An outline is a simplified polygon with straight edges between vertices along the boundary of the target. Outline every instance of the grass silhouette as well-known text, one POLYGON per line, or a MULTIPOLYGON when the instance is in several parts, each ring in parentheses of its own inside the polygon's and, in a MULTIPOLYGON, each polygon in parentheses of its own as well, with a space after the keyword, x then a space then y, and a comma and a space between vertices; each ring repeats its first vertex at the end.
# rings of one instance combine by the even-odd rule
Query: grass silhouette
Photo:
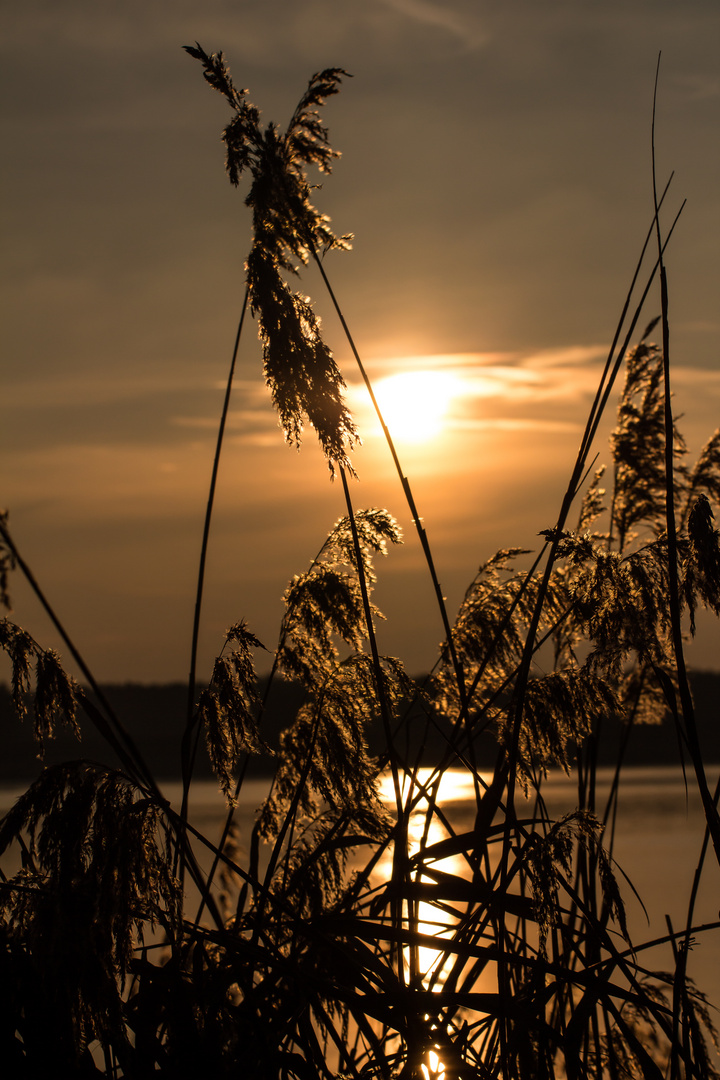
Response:
POLYGON ((197 696, 195 678, 207 542, 237 349, 235 345, 219 432, 203 538, 192 638, 188 707, 181 747, 183 793, 179 808, 169 803, 12 540, 6 517, 0 522, 0 595, 7 607, 10 570, 23 572, 56 625, 93 696, 65 673, 57 655, 6 618, 0 624, 0 641, 13 662, 13 700, 20 716, 31 710, 40 745, 61 725, 94 724, 120 759, 120 769, 81 759, 45 768, 0 823, 0 852, 17 847, 22 868, 2 881, 0 1051, 9 1075, 336 1078, 715 1077, 709 1004, 686 974, 687 950, 719 929, 694 925, 694 900, 707 853, 720 854, 719 794, 708 789, 682 651, 699 605, 720 613, 720 549, 711 506, 720 499, 720 433, 716 431, 691 467, 671 412, 668 294, 659 198, 559 510, 530 569, 522 568, 521 549, 502 549, 479 568, 453 621, 446 609, 422 518, 319 253, 348 246, 312 204, 308 166, 329 172, 335 155, 317 111, 346 74, 337 68, 314 75, 285 132, 261 126, 258 111, 234 85, 221 54, 206 54, 199 45, 187 49, 232 109, 224 134, 230 182, 248 179, 254 233, 238 342, 248 306, 257 319, 268 386, 288 442, 299 443, 309 423, 317 435, 331 474, 339 477, 347 507, 307 570, 290 581, 268 688, 261 699, 253 659, 261 644, 243 621, 230 628, 208 684, 197 696), (674 723, 681 749, 693 768, 707 823, 685 927, 667 929, 676 968, 654 973, 643 962, 651 943, 631 939, 613 850, 625 749, 636 724, 674 723), (379 655, 374 629, 374 559, 400 540, 399 526, 385 509, 355 509, 351 498, 352 449, 359 435, 343 400, 344 382, 308 300, 287 283, 311 259, 320 269, 382 424, 427 565, 447 637, 424 685, 409 680, 399 659, 379 655), (274 683, 285 678, 303 687, 303 702, 285 721, 270 790, 247 837, 240 834, 234 810, 251 755, 273 756, 263 737, 263 713, 274 683), (187 810, 199 740, 204 738, 228 809, 220 842, 200 834, 187 810), (619 717, 624 734, 609 795, 599 798, 597 740, 604 723, 619 717), (472 827, 458 825, 440 790, 449 769, 464 774, 475 801, 472 827), (543 796, 548 770, 558 766, 575 779, 576 806, 554 819, 543 796), (624 377, 606 471, 590 456, 600 421, 619 377, 624 377), (652 342, 652 324, 632 349, 644 301, 660 277, 662 345, 652 342), (444 740, 440 762, 421 770, 424 731, 444 740), (379 759, 370 756, 365 733, 379 716, 386 744, 379 759), (552 653, 551 669, 539 678, 533 661, 540 647, 552 653))

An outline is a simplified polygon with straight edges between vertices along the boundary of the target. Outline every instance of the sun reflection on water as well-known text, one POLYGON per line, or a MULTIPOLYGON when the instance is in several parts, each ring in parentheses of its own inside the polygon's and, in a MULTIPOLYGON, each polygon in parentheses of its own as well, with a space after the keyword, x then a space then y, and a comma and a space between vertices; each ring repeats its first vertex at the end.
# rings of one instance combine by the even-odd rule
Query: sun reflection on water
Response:
MULTIPOLYGON (((459 853, 433 858, 432 849, 451 835, 433 808, 442 807, 444 815, 451 815, 454 803, 467 815, 467 806, 474 806, 475 783, 471 774, 457 769, 447 770, 440 774, 430 769, 419 769, 414 779, 407 773, 402 778, 402 805, 412 805, 407 824, 408 856, 412 859, 422 852, 429 852, 427 859, 418 860, 412 879, 416 885, 437 885, 435 874, 456 878, 466 878, 471 871, 468 861, 459 853), (423 867, 432 873, 423 873, 423 867)), ((440 992, 452 967, 457 963, 456 955, 445 951, 440 944, 443 939, 451 939, 464 911, 464 904, 444 902, 438 897, 438 903, 422 898, 406 905, 406 916, 412 929, 438 941, 438 948, 426 944, 418 945, 413 956, 410 947, 404 950, 405 968, 409 979, 418 978, 423 988, 435 992, 440 992)), ((393 776, 386 774, 380 780, 380 795, 391 808, 396 804, 393 776)), ((392 873, 392 855, 388 852, 378 866, 378 874, 388 879, 392 873)), ((453 825, 465 831, 473 824, 470 819, 453 825)), ((489 783, 489 774, 484 780, 489 783)))
POLYGON ((428 1063, 421 1064, 421 1068, 424 1080, 444 1080, 445 1074, 445 1066, 434 1050, 428 1051, 428 1063))

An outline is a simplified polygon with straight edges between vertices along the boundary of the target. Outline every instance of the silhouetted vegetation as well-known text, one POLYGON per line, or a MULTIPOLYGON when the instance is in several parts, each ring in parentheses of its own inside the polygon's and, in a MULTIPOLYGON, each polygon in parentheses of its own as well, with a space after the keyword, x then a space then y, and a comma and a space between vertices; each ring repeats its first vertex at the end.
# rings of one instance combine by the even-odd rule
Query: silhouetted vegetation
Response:
MULTIPOLYGON (((160 781, 179 781, 181 774, 177 748, 178 723, 185 707, 188 687, 183 683, 150 685, 129 683, 102 685, 102 692, 125 728, 140 746, 151 773, 160 781)), ((0 729, 3 733, 0 784, 17 786, 34 778, 38 770, 37 749, 25 724, 18 724, 9 685, 0 683, 0 729)), ((720 763, 720 726, 717 721, 720 694, 720 673, 712 671, 691 671, 689 675, 701 744, 707 762, 720 763)), ((624 752, 625 765, 673 765, 678 761, 678 739, 672 722, 634 725, 624 752)), ((258 678, 259 700, 268 699, 262 714, 262 739, 276 751, 279 747, 279 737, 288 716, 295 714, 305 696, 301 682, 274 679, 270 692, 267 677, 258 678)), ((43 764, 56 764, 78 754, 117 768, 119 760, 96 729, 84 727, 80 746, 73 734, 61 730, 45 748, 43 764)), ((417 700, 403 732, 407 740, 407 756, 427 768, 440 764, 447 744, 443 730, 420 723, 424 713, 417 700)), ((597 737, 597 765, 608 766, 615 764, 619 748, 626 740, 626 726, 622 717, 608 717, 597 737)), ((386 743, 381 719, 376 715, 367 723, 366 738, 371 757, 381 757, 386 743)), ((272 777, 276 762, 268 753, 250 756, 247 765, 247 776, 272 777)), ((204 745, 199 746, 194 776, 207 781, 215 775, 204 745)), ((493 747, 492 735, 479 736, 481 747, 493 747)), ((425 682, 425 676, 412 679, 418 688, 425 682)), ((488 760, 485 748, 477 752, 481 761, 488 760)), ((197 701, 203 687, 199 683, 193 699, 197 701)))
MULTIPOLYGON (((11 851, 19 868, 0 882, 0 1053, 10 1076, 353 1078, 715 1077, 709 1005, 685 972, 691 939, 700 949, 719 926, 695 927, 692 901, 684 927, 668 929, 675 969, 659 973, 645 967, 645 943, 631 940, 613 849, 623 768, 642 725, 665 723, 691 771, 705 811, 706 837, 698 837, 699 876, 708 851, 720 856, 720 823, 681 647, 699 606, 720 612, 720 550, 711 507, 720 499, 720 430, 714 434, 691 467, 671 413, 667 289, 657 196, 652 222, 559 511, 541 523, 542 548, 528 567, 524 550, 503 549, 480 566, 453 621, 445 609, 426 532, 388 430, 388 445, 418 532, 447 637, 429 676, 412 681, 397 658, 378 655, 372 598, 376 558, 402 538, 387 510, 353 508, 348 479, 357 432, 342 395, 344 383, 306 296, 291 291, 286 280, 308 261, 330 247, 346 247, 311 203, 307 166, 328 172, 334 155, 317 111, 345 74, 336 68, 314 76, 286 131, 261 126, 258 111, 234 85, 222 57, 197 48, 188 49, 233 112, 224 133, 229 178, 237 185, 249 174, 254 237, 247 264, 248 301, 258 320, 266 378, 288 441, 297 443, 309 422, 342 489, 346 508, 309 566, 289 583, 270 678, 258 680, 253 659, 262 645, 242 620, 230 628, 207 687, 191 682, 172 704, 183 787, 181 806, 170 805, 157 782, 165 770, 149 755, 136 707, 121 702, 136 691, 100 687, 18 551, 4 518, 1 525, 0 592, 7 606, 10 570, 23 572, 54 621, 84 683, 67 676, 59 658, 7 618, 0 625, 0 641, 13 662, 11 700, 41 748, 61 730, 94 729, 108 749, 105 758, 73 757, 45 766, 0 823, 0 852, 11 851), (202 835, 189 816, 189 794, 204 747, 226 801, 221 839, 202 835), (270 790, 246 836, 239 833, 234 807, 252 762, 272 771, 270 790), (458 827, 439 787, 452 768, 467 779, 475 796, 474 825, 458 827), (596 468, 590 449, 616 379, 624 373, 608 469, 596 468), (648 288, 661 277, 662 346, 650 341, 651 326, 630 349, 648 288), (575 778, 575 806, 553 819, 542 794, 552 768, 575 778), (615 780, 606 801, 598 801, 597 768, 606 758, 608 728, 617 735, 615 780), (390 805, 380 797, 380 780, 391 790, 390 805), (281 707, 270 710, 277 684, 281 707)), ((196 650, 213 488, 209 499, 193 636, 196 650)))

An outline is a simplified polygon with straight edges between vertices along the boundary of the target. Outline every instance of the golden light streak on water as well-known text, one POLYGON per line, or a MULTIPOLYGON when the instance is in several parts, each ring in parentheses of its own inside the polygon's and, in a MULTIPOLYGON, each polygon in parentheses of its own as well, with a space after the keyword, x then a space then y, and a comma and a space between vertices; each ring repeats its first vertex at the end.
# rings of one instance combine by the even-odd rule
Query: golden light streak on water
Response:
MULTIPOLYGON (((475 786, 472 774, 458 770, 447 770, 441 776, 433 769, 420 769, 414 777, 405 773, 402 780, 402 794, 404 806, 412 807, 408 822, 408 854, 411 859, 422 851, 430 849, 451 835, 433 810, 432 803, 442 807, 443 813, 452 820, 452 808, 475 806, 475 786)), ((415 967, 423 987, 433 992, 441 991, 450 970, 457 962, 456 955, 422 944, 413 959, 410 948, 404 949, 404 963, 409 979, 415 967)), ((407 903, 404 912, 412 929, 439 940, 452 939, 459 920, 441 906, 427 900, 419 900, 412 911, 407 903)), ((462 855, 452 855, 440 859, 428 858, 424 865, 434 871, 458 878, 466 878, 470 867, 462 855)), ((380 780, 380 795, 390 808, 395 806, 395 791, 392 776, 386 773, 380 780)), ((378 866, 378 878, 388 880, 392 872, 392 854, 388 852, 378 866)), ((489 964, 482 986, 476 989, 496 990, 489 964)), ((414 875, 415 882, 433 885, 434 877, 419 870, 414 875)), ((491 778, 489 774, 481 778, 486 784, 491 778)), ((456 908, 464 911, 465 905, 454 904, 456 908)))
POLYGON ((432 1049, 428 1053, 428 1064, 421 1064, 421 1069, 423 1074, 424 1080, 444 1080, 445 1074, 445 1067, 438 1055, 432 1049))

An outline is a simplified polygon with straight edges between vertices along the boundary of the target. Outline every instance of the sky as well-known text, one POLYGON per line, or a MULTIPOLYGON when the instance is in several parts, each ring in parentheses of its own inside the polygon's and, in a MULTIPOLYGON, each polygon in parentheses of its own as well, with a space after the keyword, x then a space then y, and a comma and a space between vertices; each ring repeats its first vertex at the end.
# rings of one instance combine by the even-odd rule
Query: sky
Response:
MULTIPOLYGON (((422 441, 398 437, 398 449, 425 524, 451 613, 480 564, 500 546, 538 547, 538 532, 554 524, 587 412, 652 214, 651 117, 656 63, 662 51, 656 121, 658 183, 674 172, 664 227, 687 199, 667 253, 676 406, 692 454, 720 424, 720 9, 715 0, 514 1, 450 0, 63 0, 0 4, 2 142, 2 326, 0 341, 0 508, 8 509, 14 540, 99 680, 163 682, 187 677, 198 554, 217 426, 242 297, 251 226, 243 194, 226 179, 220 135, 230 113, 182 45, 224 52, 236 80, 269 121, 285 125, 313 72, 339 66, 350 74, 322 114, 341 157, 314 196, 337 233, 354 233, 352 251, 328 253, 324 264, 372 380, 410 371, 440 371, 459 380, 441 430, 422 441)), ((284 588, 311 560, 344 508, 341 484, 332 482, 310 430, 299 452, 285 444, 264 385, 256 325, 248 323, 242 338, 210 543, 199 672, 206 676, 228 626, 242 619, 270 649, 277 639, 284 588)), ((347 346, 316 271, 309 267, 298 286, 311 297, 344 378, 364 443, 356 455, 355 507, 386 506, 402 525, 406 542, 380 562, 374 600, 389 618, 379 628, 381 651, 402 657, 411 673, 433 665, 442 631, 407 507, 347 346)), ((43 644, 64 650, 19 574, 13 575, 13 617, 43 644)), ((690 658, 698 667, 720 667, 718 626, 705 619, 690 658)), ((659 297, 651 293, 640 324, 659 314, 659 297)), ((606 444, 598 441, 599 462, 610 460, 606 444)))

